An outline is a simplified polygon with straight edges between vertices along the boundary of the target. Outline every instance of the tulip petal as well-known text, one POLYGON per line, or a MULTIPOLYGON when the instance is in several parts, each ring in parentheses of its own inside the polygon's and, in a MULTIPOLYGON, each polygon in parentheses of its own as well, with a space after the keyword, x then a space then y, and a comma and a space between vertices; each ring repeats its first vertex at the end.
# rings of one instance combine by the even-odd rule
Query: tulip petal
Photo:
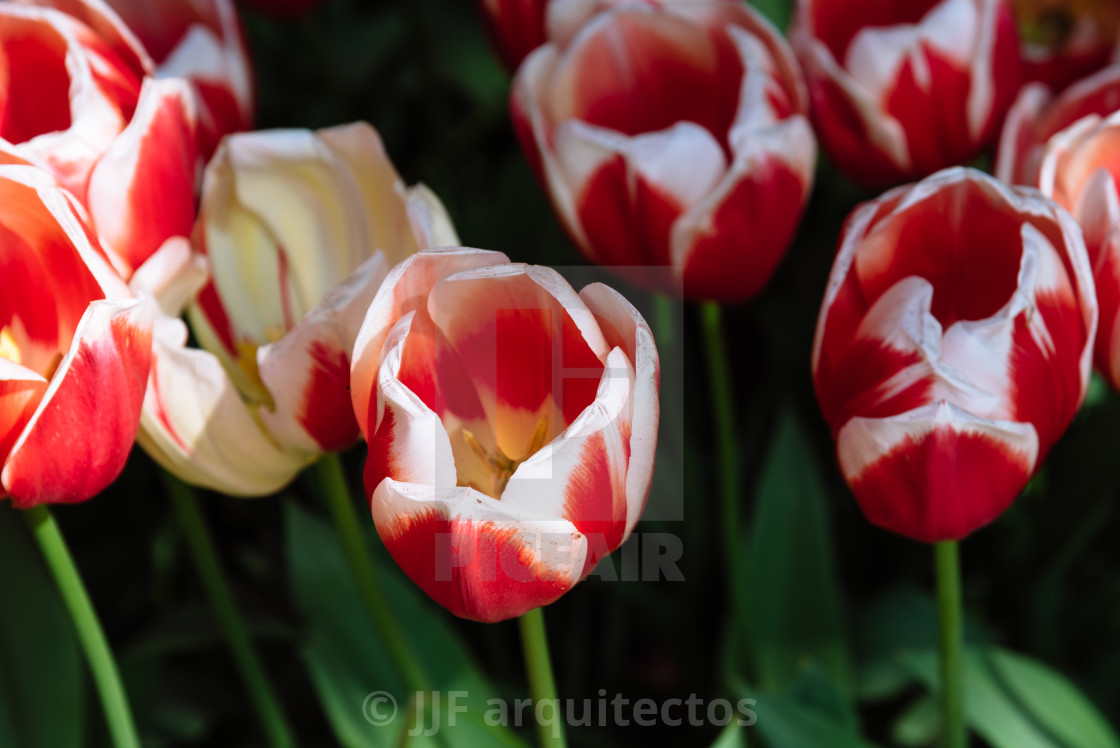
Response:
POLYGON ((488 623, 512 618, 557 600, 581 578, 587 552, 586 539, 566 520, 521 511, 467 488, 420 485, 386 479, 375 489, 371 501, 372 514, 384 544, 404 572, 434 600, 458 616, 488 623))
POLYGON ((276 440, 286 448, 311 455, 345 448, 356 440, 358 432, 350 397, 350 353, 363 317, 388 271, 383 253, 377 252, 341 284, 329 293, 313 310, 279 341, 258 348, 257 361, 261 379, 271 395, 274 408, 264 407, 260 410, 261 421, 276 440))
POLYGON ((151 359, 153 306, 135 301, 94 301, 79 324, 71 348, 61 362, 34 415, 10 453, 2 474, 2 482, 17 507, 27 507, 42 503, 70 503, 88 499, 106 487, 122 470, 136 435, 151 359))
POLYGON ((1012 503, 1035 469, 1039 453, 1038 435, 1030 424, 979 419, 943 401, 887 419, 853 418, 840 431, 836 440, 841 468, 868 519, 881 527, 923 542, 955 541, 993 520, 1012 503))
POLYGON ((599 559, 621 544, 626 537, 630 512, 627 487, 635 371, 621 349, 615 349, 609 355, 594 401, 582 411, 565 431, 517 467, 501 496, 502 506, 520 508, 567 519, 587 538, 588 552, 580 578, 589 573, 599 559))
POLYGON ((442 278, 462 269, 508 263, 508 259, 503 253, 460 247, 430 250, 412 255, 391 270, 371 303, 354 344, 351 362, 351 396, 354 410, 363 435, 368 441, 377 422, 376 414, 370 419, 371 395, 375 389, 384 344, 391 328, 401 317, 426 305, 429 292, 442 278))
POLYGON ((0 356, 0 465, 4 464, 12 448, 34 413, 47 389, 49 383, 36 372, 0 356))
POLYGON ((115 252, 118 270, 126 279, 170 237, 189 237, 195 217, 195 150, 193 100, 184 82, 178 79, 150 79, 144 81, 136 111, 128 125, 99 161, 90 177, 88 205, 97 231, 107 246, 115 252))
POLYGON ((627 407, 630 424, 629 463, 626 478, 627 519, 623 540, 632 531, 644 507, 652 481, 657 440, 660 409, 659 405, 660 367, 659 357, 650 328, 635 308, 619 293, 606 285, 595 283, 584 288, 579 294, 595 316, 609 345, 620 348, 634 367, 633 390, 627 407))
POLYGON ((238 496, 256 496, 274 493, 287 483, 311 461, 305 456, 283 450, 266 436, 216 356, 203 350, 186 347, 187 329, 178 319, 161 318, 153 344, 152 370, 144 405, 138 442, 155 461, 188 483, 238 496))

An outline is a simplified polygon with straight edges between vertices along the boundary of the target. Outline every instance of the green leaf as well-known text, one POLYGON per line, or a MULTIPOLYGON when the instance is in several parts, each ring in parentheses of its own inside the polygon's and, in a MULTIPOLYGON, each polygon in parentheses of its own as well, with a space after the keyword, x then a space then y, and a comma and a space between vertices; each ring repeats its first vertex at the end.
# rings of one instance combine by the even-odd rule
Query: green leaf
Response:
POLYGON ((84 695, 86 684, 84 666, 70 619, 19 511, 5 501, 0 508, 0 600, 7 601, 0 622, 0 745, 28 748, 82 745, 85 731, 84 695))
MULTIPOLYGON (((1113 748, 1120 745, 1115 734, 1097 710, 1064 676, 1034 660, 997 648, 967 648, 964 657, 964 698, 966 717, 969 726, 996 748, 1113 748)), ((939 678, 936 651, 928 650, 904 653, 903 662, 932 692, 936 691, 939 678)))
POLYGON ((815 666, 829 675, 846 702, 851 701, 850 656, 844 631, 841 599, 836 573, 826 492, 813 456, 815 452, 793 416, 787 413, 779 422, 758 488, 746 567, 740 577, 747 580, 736 632, 745 637, 755 676, 744 679, 769 693, 779 693, 793 686, 801 673, 815 666))
POLYGON ((1062 743, 1073 748, 1116 748, 1120 743, 1116 734, 1095 707, 1077 688, 1058 672, 1039 662, 1007 650, 998 649, 989 651, 987 661, 993 674, 1020 706, 1062 743))
POLYGON ((752 709, 758 719, 751 730, 756 730, 765 738, 766 744, 775 748, 785 748, 789 746, 827 746, 831 748, 868 748, 875 746, 858 735, 850 725, 831 719, 819 710, 805 705, 792 695, 779 695, 762 693, 756 696, 756 702, 752 709))
POLYGON ((931 695, 923 695, 908 706, 893 724, 891 728, 891 736, 892 742, 904 746, 928 746, 934 743, 939 733, 940 716, 938 702, 931 695))
POLYGON ((753 6, 765 16, 780 30, 784 32, 789 28, 793 13, 792 0, 751 0, 750 4, 753 6))
POLYGON ((307 625, 303 655, 315 689, 338 740, 343 746, 420 746, 430 741, 421 733, 438 719, 440 728, 433 737, 443 745, 454 744, 520 746, 525 745, 508 729, 484 724, 489 699, 498 697, 479 671, 447 619, 448 615, 430 601, 394 567, 377 569, 391 609, 396 611, 407 639, 432 682, 423 697, 426 719, 417 720, 418 697, 408 691, 389 657, 376 638, 333 531, 325 521, 289 500, 285 506, 286 537, 294 599, 307 625), (453 692, 466 713, 450 714, 448 699, 453 692), (434 691, 442 693, 438 714, 430 713, 434 691), (380 719, 394 712, 393 719, 380 719))

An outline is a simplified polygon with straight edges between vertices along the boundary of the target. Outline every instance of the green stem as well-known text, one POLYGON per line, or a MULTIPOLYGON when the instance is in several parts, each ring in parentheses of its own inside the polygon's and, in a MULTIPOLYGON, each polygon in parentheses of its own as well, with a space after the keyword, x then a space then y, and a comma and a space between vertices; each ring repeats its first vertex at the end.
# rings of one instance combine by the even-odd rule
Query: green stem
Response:
POLYGON ((716 430, 718 468, 723 523, 725 559, 731 574, 738 567, 737 558, 741 542, 739 465, 740 457, 737 450, 738 440, 735 427, 735 411, 732 396, 729 368, 723 334, 720 306, 709 301, 701 306, 702 323, 712 401, 713 414, 716 430))
POLYGON ((415 693, 426 690, 428 681, 422 666, 405 639, 396 619, 387 604, 353 506, 339 458, 334 454, 326 454, 317 462, 314 469, 336 526, 343 552, 359 590, 362 602, 386 650, 395 660, 408 688, 415 693))
MULTIPOLYGON (((531 695, 534 705, 549 701, 554 706, 553 715, 559 715, 560 709, 548 646, 543 612, 542 608, 535 608, 523 614, 519 619, 519 623, 525 660, 531 695)), ((566 739, 562 719, 558 717, 550 721, 537 719, 538 742, 543 747, 566 748, 566 739)))
POLYGON ((960 574, 957 542, 950 541, 934 544, 937 585, 941 687, 942 726, 945 748, 965 748, 967 741, 963 712, 962 685, 962 665, 963 631, 960 574))
POLYGON ((25 510, 24 516, 40 547, 71 617, 98 690, 113 743, 116 748, 139 748, 140 743, 116 664, 91 602, 63 537, 46 505, 38 505, 25 510))
POLYGON ((166 489, 171 498, 175 513, 199 577, 229 648, 236 668, 244 684, 271 745, 286 748, 296 744, 292 731, 285 718, 280 701, 272 688, 256 653, 244 622, 237 608, 219 561, 212 538, 201 513, 192 489, 177 478, 165 472, 163 476, 166 489))

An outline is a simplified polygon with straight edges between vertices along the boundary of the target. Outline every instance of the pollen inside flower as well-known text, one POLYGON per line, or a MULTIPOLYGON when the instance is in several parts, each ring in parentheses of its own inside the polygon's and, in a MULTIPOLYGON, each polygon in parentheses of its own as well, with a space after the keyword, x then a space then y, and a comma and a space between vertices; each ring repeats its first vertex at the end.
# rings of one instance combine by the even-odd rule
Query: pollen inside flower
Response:
POLYGON ((545 415, 539 420, 530 442, 520 458, 512 458, 506 455, 499 446, 495 446, 492 451, 488 451, 478 440, 470 430, 465 428, 461 429, 460 436, 486 469, 490 472, 492 480, 489 486, 460 483, 460 485, 469 485, 499 500, 505 488, 517 467, 538 452, 549 441, 549 416, 545 415))

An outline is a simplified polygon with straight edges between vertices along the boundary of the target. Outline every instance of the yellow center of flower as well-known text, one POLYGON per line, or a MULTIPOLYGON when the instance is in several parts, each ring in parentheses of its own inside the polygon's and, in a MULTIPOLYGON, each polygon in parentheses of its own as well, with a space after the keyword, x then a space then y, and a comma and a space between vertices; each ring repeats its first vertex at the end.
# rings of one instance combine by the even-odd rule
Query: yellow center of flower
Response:
POLYGON ((510 479, 519 465, 527 460, 547 443, 549 431, 549 417, 547 414, 538 421, 531 438, 528 448, 520 459, 508 457, 498 445, 489 453, 474 434, 466 428, 462 430, 463 438, 472 451, 487 469, 491 477, 491 491, 486 491, 480 486, 471 486, 486 493, 495 499, 500 499, 510 479))
POLYGON ((21 351, 8 327, 0 328, 0 357, 3 357, 17 364, 21 364, 22 360, 21 351))
POLYGON ((1114 40, 1120 31, 1120 5, 1114 0, 1013 0, 1021 35, 1025 41, 1047 47, 1058 48, 1065 44, 1081 22, 1087 20, 1097 28, 1101 37, 1114 40))

